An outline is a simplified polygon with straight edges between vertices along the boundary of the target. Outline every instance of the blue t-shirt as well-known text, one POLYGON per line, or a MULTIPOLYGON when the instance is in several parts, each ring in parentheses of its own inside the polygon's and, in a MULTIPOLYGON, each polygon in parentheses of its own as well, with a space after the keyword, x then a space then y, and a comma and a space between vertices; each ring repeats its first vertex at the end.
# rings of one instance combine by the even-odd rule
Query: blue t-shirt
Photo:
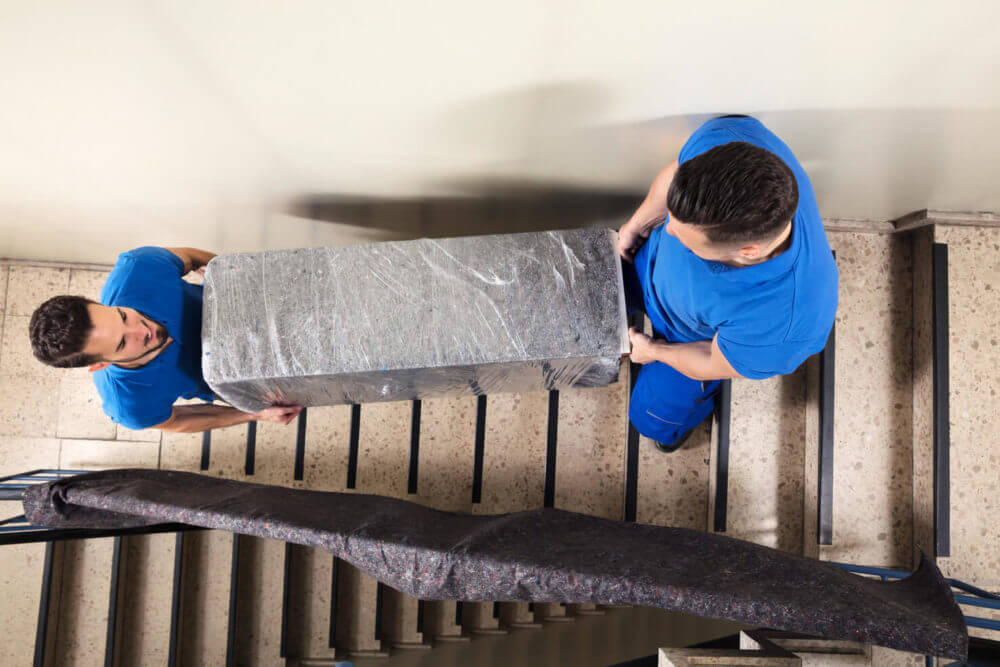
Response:
POLYGON ((106 412, 113 421, 131 429, 144 429, 165 422, 171 417, 173 405, 178 398, 214 401, 213 393, 203 378, 201 367, 201 334, 203 287, 183 281, 184 265, 180 258, 166 249, 157 247, 141 247, 120 255, 100 294, 100 302, 105 305, 132 308, 164 326, 173 340, 158 356, 139 368, 127 369, 113 364, 92 374, 106 412))
POLYGON ((750 143, 774 153, 788 165, 797 179, 799 202, 793 218, 791 246, 779 255, 762 263, 741 268, 699 258, 671 235, 665 233, 662 225, 652 232, 637 267, 644 294, 647 314, 655 330, 674 342, 708 341, 718 335, 718 346, 730 365, 745 378, 761 379, 794 371, 807 357, 823 349, 835 318, 838 296, 838 275, 809 178, 788 147, 759 121, 745 116, 710 120, 696 131, 683 146, 678 159, 679 164, 719 145, 737 141, 750 143))

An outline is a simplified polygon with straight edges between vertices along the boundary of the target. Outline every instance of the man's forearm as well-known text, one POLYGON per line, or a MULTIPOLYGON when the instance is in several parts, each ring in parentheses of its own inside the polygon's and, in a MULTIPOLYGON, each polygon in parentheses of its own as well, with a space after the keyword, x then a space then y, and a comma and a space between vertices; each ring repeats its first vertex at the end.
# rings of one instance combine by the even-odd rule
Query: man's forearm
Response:
POLYGON ((184 247, 171 247, 167 249, 179 257, 184 264, 184 274, 186 274, 206 266, 209 261, 216 256, 214 253, 194 248, 184 247))
POLYGON ((655 355, 657 360, 668 365, 689 378, 700 381, 709 381, 723 378, 712 377, 712 340, 707 340, 687 343, 669 343, 662 341, 655 341, 656 348, 655 355))
POLYGON ((174 407, 171 419, 155 428, 168 432, 191 433, 206 431, 212 429, 241 424, 255 420, 256 416, 250 413, 246 413, 229 406, 205 404, 203 405, 182 405, 174 407))
POLYGON ((646 197, 627 224, 632 225, 641 230, 643 235, 647 235, 658 225, 665 221, 668 215, 667 198, 670 186, 677 169, 677 162, 675 161, 660 172, 654 180, 646 197))
POLYGON ((651 231, 657 226, 665 221, 668 213, 665 203, 658 205, 652 202, 647 201, 640 206, 629 220, 627 224, 635 227, 644 236, 648 236, 651 231))

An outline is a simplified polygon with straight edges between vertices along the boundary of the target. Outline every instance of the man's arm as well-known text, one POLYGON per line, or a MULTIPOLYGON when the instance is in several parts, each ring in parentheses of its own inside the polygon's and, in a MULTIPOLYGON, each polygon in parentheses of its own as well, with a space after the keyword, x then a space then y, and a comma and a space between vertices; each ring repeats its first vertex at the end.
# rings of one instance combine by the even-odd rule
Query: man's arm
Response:
POLYGON ((658 361, 669 365, 682 374, 695 380, 709 381, 742 377, 729 363, 718 348, 718 335, 714 339, 687 343, 672 343, 653 339, 632 327, 629 333, 632 344, 631 361, 642 364, 658 361))
POLYGON ((252 421, 268 421, 287 425, 299 414, 302 408, 298 406, 276 406, 267 408, 256 413, 246 413, 229 406, 210 404, 184 405, 174 406, 170 419, 152 427, 163 431, 181 433, 192 433, 246 423, 252 421))
POLYGON ((654 180, 645 199, 627 223, 620 228, 618 245, 621 256, 630 261, 634 258, 635 254, 648 237, 654 228, 665 220, 668 214, 667 203, 667 195, 674 176, 679 165, 676 160, 660 172, 654 180))
POLYGON ((193 248, 172 248, 165 248, 182 260, 184 264, 184 275, 192 271, 196 271, 205 266, 216 255, 210 252, 193 248))

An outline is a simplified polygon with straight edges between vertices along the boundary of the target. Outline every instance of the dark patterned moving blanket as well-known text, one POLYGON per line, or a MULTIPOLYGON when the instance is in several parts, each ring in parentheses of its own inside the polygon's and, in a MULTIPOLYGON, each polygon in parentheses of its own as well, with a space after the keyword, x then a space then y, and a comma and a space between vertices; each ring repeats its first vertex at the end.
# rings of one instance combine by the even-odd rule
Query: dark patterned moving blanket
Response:
POLYGON ((76 476, 28 488, 24 499, 25 515, 32 524, 68 528, 120 528, 175 522, 280 540, 325 549, 393 588, 420 599, 557 602, 651 606, 829 638, 854 640, 923 654, 965 658, 968 638, 962 614, 936 566, 925 557, 916 572, 903 581, 887 582, 855 576, 829 564, 728 537, 686 529, 622 522, 551 509, 487 516, 436 511, 407 501, 369 495, 298 490, 215 478, 186 472, 147 470, 111 470, 76 476))

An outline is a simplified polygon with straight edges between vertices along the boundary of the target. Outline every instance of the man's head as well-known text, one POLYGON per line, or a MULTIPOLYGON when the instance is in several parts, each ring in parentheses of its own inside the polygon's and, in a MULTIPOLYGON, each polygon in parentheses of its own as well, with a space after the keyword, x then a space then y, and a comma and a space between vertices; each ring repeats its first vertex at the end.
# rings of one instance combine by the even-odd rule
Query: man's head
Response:
POLYGON ((773 153, 745 142, 731 142, 714 148, 686 161, 678 167, 668 192, 667 205, 671 218, 666 230, 697 255, 704 259, 743 264, 763 260, 788 228, 798 204, 798 190, 796 180, 790 168, 773 153))
POLYGON ((100 370, 113 363, 125 366, 140 366, 153 358, 168 341, 166 329, 132 308, 106 306, 80 296, 56 296, 43 303, 33 314, 29 324, 29 333, 35 357, 48 365, 65 368, 89 366, 91 371, 100 370))

